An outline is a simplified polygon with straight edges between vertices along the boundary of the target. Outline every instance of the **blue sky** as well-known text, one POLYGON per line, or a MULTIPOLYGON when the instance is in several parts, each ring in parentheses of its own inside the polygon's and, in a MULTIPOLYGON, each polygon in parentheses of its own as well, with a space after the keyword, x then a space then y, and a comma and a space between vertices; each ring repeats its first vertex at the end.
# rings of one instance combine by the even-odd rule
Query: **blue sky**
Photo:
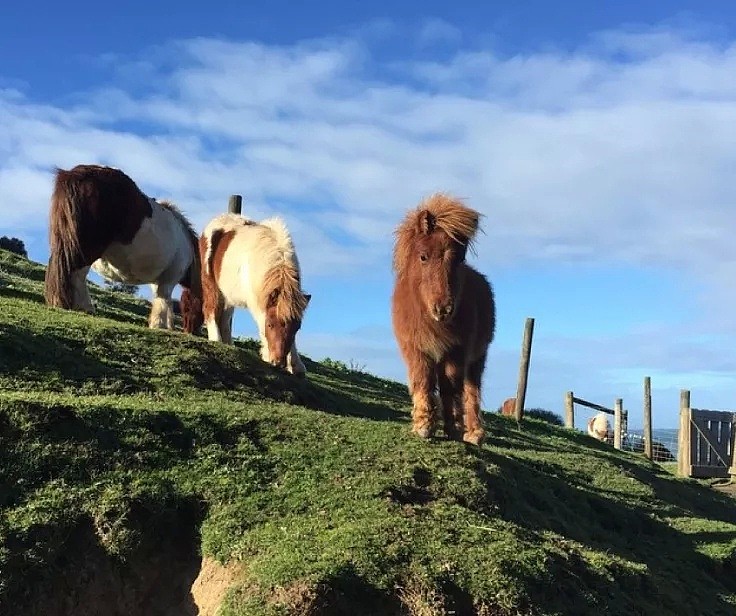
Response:
MULTIPOLYGON (((679 388, 691 388, 694 407, 733 408, 736 395, 735 232, 733 171, 736 160, 736 7, 726 2, 480 2, 365 3, 222 2, 207 10, 179 2, 133 3, 111 9, 92 2, 14 4, 0 11, 0 233, 23 237, 33 259, 47 260, 46 221, 53 167, 94 161, 124 168, 148 194, 176 200, 200 229, 236 192, 245 195, 244 212, 256 218, 280 213, 290 225, 313 299, 299 341, 306 355, 353 361, 378 374, 404 380, 404 371, 389 326, 391 232, 407 209, 438 188, 459 194, 483 213, 483 232, 471 262, 490 277, 497 295, 498 329, 488 362, 484 402, 490 410, 514 393, 524 318, 536 317, 535 339, 527 404, 560 411, 565 390, 606 405, 623 396, 633 427, 640 422, 643 376, 652 375, 655 427, 676 427, 679 388)), ((235 329, 244 336, 255 333, 248 313, 239 313, 235 329)))

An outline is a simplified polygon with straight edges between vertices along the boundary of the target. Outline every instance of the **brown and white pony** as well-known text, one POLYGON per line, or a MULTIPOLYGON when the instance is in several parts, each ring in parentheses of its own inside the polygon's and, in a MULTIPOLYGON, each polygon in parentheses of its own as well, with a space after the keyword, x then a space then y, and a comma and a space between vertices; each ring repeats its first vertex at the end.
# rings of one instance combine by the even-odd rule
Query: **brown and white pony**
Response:
POLYGON ((298 353, 295 339, 311 296, 302 292, 300 267, 291 237, 283 221, 278 218, 269 218, 258 223, 237 214, 222 214, 209 222, 200 238, 199 245, 202 267, 203 313, 210 340, 232 343, 232 317, 235 306, 248 308, 258 327, 261 344, 261 356, 263 360, 299 376, 305 376, 306 369, 298 353))
POLYGON ((69 170, 57 169, 50 210, 50 257, 45 280, 45 295, 47 305, 94 312, 86 281, 90 267, 106 278, 131 284, 150 284, 154 295, 148 324, 152 328, 173 328, 173 313, 171 295, 176 285, 181 283, 189 312, 184 317, 186 331, 191 333, 201 325, 201 286, 197 236, 188 220, 173 204, 148 198, 126 174, 119 169, 95 165, 79 165, 69 170))
POLYGON ((603 442, 613 443, 613 431, 612 429, 606 413, 602 412, 598 412, 595 416, 590 418, 587 424, 587 433, 594 438, 603 442))
POLYGON ((394 333, 408 370, 409 389, 413 399, 412 431, 424 438, 431 437, 435 428, 435 386, 439 387, 445 432, 448 437, 478 445, 484 440, 485 435, 480 408, 481 379, 484 371, 488 347, 493 340, 495 328, 495 303, 492 288, 486 278, 466 263, 466 253, 478 230, 479 214, 452 197, 444 194, 435 194, 422 201, 416 209, 410 211, 397 229, 393 257, 393 266, 396 276, 392 300, 392 320, 394 333))

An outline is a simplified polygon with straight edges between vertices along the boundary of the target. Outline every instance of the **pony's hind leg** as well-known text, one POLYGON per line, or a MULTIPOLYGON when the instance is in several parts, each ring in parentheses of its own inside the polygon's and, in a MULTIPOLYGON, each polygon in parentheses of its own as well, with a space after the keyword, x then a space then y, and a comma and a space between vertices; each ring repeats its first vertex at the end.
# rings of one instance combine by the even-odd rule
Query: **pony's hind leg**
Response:
POLYGON ((232 322, 234 310, 234 307, 229 307, 221 309, 218 319, 218 323, 222 343, 232 344, 232 322))
POLYGON ((462 398, 464 371, 460 358, 449 357, 439 366, 438 373, 439 394, 441 399, 445 433, 449 439, 460 440, 464 432, 463 411, 463 402, 462 398))
POLYGON ((87 277, 90 269, 89 265, 74 271, 71 276, 73 295, 73 308, 89 313, 95 313, 95 308, 91 299, 87 282, 87 277))
POLYGON ((153 294, 152 305, 149 320, 149 327, 159 329, 173 329, 173 308, 171 296, 173 289, 173 285, 167 284, 152 284, 151 287, 153 294))
POLYGON ((211 341, 221 342, 222 338, 220 328, 221 317, 223 309, 222 305, 218 302, 213 305, 205 297, 203 312, 205 322, 208 334, 208 339, 211 341))
POLYGON ((486 358, 485 352, 481 358, 471 363, 468 367, 465 378, 463 399, 464 413, 464 421, 465 425, 464 429, 463 440, 468 443, 476 445, 480 445, 485 439, 485 432, 481 416, 480 403, 480 395, 482 375, 484 370, 486 358))
POLYGON ((433 362, 421 353, 417 353, 408 359, 409 371, 409 390, 412 396, 413 405, 412 416, 412 431, 421 437, 428 438, 432 436, 435 430, 434 393, 437 382, 436 368, 433 362))

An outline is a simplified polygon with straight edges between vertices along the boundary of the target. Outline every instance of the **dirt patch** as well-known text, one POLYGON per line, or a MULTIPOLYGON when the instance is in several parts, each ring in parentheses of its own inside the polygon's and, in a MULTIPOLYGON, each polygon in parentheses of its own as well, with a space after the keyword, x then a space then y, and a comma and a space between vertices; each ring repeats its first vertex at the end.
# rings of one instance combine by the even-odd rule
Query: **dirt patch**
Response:
POLYGON ((732 497, 736 498, 736 478, 730 478, 732 479, 723 480, 715 482, 710 485, 715 489, 732 497))
POLYGON ((215 616, 228 590, 236 577, 238 567, 235 563, 224 566, 212 558, 204 557, 201 562, 200 571, 191 588, 192 599, 197 609, 196 616, 215 616))
POLYGON ((131 534, 138 537, 137 546, 132 546, 123 554, 111 553, 93 520, 82 516, 76 526, 64 533, 40 527, 24 536, 15 537, 11 542, 14 554, 10 559, 18 572, 13 584, 0 594, 0 614, 20 614, 33 616, 215 616, 239 568, 238 564, 223 566, 209 558, 201 558, 199 527, 204 513, 199 503, 181 500, 167 510, 154 513, 143 507, 133 507, 128 518, 131 534), (42 564, 29 558, 38 542, 53 543, 49 537, 60 539, 42 564))

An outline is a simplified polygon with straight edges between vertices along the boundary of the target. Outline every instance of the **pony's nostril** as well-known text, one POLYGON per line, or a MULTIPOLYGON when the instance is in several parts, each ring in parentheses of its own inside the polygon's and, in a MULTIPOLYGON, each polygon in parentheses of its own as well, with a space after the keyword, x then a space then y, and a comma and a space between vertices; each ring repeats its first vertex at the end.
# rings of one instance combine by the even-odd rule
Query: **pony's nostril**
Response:
POLYGON ((454 305, 451 301, 450 303, 439 304, 435 304, 434 308, 434 312, 436 316, 443 317, 449 316, 453 313, 454 305))

